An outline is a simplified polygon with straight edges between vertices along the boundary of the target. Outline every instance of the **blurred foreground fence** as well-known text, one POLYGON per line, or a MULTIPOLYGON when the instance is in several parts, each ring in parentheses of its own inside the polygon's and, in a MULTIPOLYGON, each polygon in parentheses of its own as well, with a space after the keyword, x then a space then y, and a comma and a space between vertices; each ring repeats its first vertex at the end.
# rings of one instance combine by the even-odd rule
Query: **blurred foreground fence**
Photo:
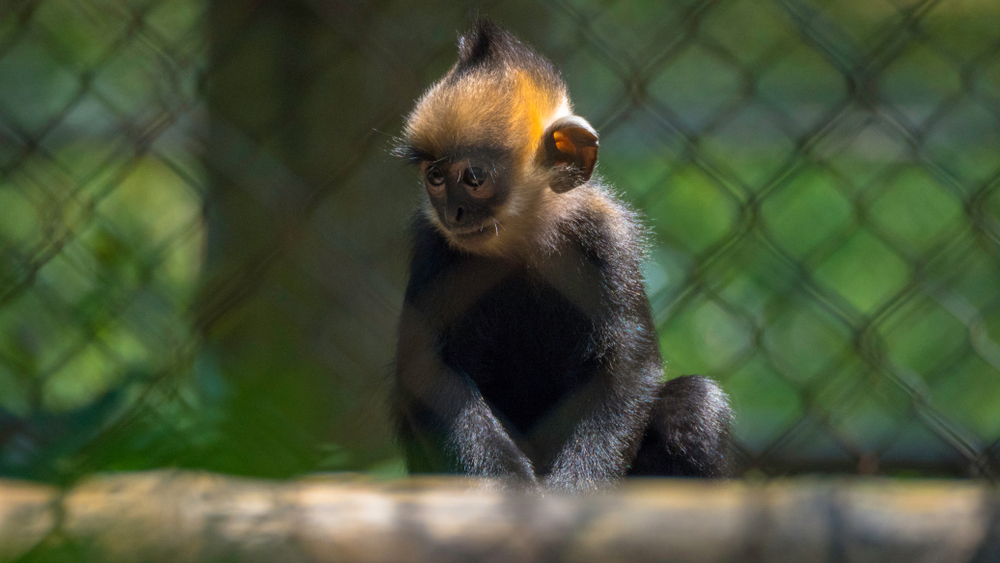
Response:
POLYGON ((430 478, 396 481, 320 476, 281 483, 223 477, 200 473, 154 472, 96 476, 60 494, 48 487, 0 480, 0 561, 86 561, 99 563, 228 561, 337 562, 558 562, 600 563, 662 561, 681 563, 739 562, 884 563, 988 563, 1000 560, 1000 494, 982 484, 883 480, 772 482, 766 485, 682 480, 634 480, 610 494, 570 496, 502 495, 462 479, 430 478))
MULTIPOLYGON (((387 154, 410 103, 453 62, 455 32, 470 25, 470 8, 441 2, 298 0, 8 0, 0 3, 0 475, 64 483, 96 471, 180 466, 272 478, 341 468, 401 475, 383 404, 405 274, 405 224, 421 192, 413 173, 387 154)), ((600 173, 646 216, 654 234, 646 273, 670 376, 700 372, 718 379, 735 400, 738 469, 766 477, 814 471, 896 475, 997 476, 1000 444, 1000 4, 994 0, 679 0, 670 2, 526 1, 481 2, 477 12, 498 19, 562 67, 577 107, 602 133, 600 173)))

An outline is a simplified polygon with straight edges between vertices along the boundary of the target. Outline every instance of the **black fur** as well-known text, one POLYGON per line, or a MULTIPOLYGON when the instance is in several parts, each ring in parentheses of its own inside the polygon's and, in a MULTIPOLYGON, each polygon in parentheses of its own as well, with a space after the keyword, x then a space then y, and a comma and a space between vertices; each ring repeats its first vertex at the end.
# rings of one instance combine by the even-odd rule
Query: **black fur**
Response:
MULTIPOLYGON (((724 475, 731 412, 724 394, 711 380, 693 376, 662 383, 662 359, 640 268, 643 251, 642 231, 627 207, 589 180, 593 163, 557 191, 562 201, 551 209, 531 210, 545 220, 525 223, 538 240, 535 248, 515 241, 506 253, 473 252, 477 244, 503 244, 510 233, 484 228, 506 203, 511 157, 505 153, 474 153, 453 146, 451 155, 432 155, 449 179, 427 184, 437 224, 421 213, 412 224, 413 255, 400 325, 395 405, 410 472, 448 472, 512 478, 517 487, 540 485, 559 490, 592 490, 627 475, 724 475), (468 197, 458 179, 466 161, 489 171, 495 196, 468 197), (468 235, 468 227, 479 240, 466 245, 445 238, 468 235), (462 206, 466 223, 458 226, 449 206, 462 206)), ((482 22, 461 40, 459 63, 449 76, 457 81, 462 72, 501 69, 514 64, 547 80, 560 80, 550 64, 497 26, 482 22)), ((567 123, 577 126, 596 152, 596 134, 582 118, 572 117, 567 123)), ((490 136, 479 131, 486 147, 490 136)))
POLYGON ((661 388, 638 452, 628 472, 628 476, 662 476, 723 477, 728 473, 729 467, 727 454, 732 413, 724 396, 713 381, 699 376, 685 376, 666 382, 661 388))
POLYGON ((490 20, 482 19, 471 30, 459 38, 459 60, 451 76, 451 81, 459 81, 466 73, 479 71, 498 72, 508 67, 516 67, 530 72, 536 81, 562 88, 563 84, 560 72, 545 58, 538 54, 512 34, 508 32, 490 20))
POLYGON ((613 230, 594 213, 561 224, 565 249, 540 266, 473 255, 454 250, 424 217, 416 219, 413 229, 415 247, 401 330, 397 407, 411 472, 447 472, 516 477, 524 483, 540 482, 559 489, 590 490, 626 475, 721 476, 725 471, 725 451, 730 413, 725 397, 709 379, 690 377, 661 384, 662 368, 655 331, 640 277, 638 248, 633 241, 615 240, 613 230))

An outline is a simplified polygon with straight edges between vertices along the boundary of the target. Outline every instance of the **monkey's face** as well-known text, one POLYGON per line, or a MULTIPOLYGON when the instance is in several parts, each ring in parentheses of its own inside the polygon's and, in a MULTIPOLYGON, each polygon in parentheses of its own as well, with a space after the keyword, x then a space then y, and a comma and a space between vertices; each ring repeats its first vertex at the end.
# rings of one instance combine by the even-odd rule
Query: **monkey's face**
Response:
POLYGON ((462 246, 473 247, 491 237, 499 237, 503 228, 496 215, 507 199, 509 190, 502 173, 505 167, 498 164, 497 159, 486 157, 466 157, 423 162, 421 166, 425 187, 440 225, 462 246))

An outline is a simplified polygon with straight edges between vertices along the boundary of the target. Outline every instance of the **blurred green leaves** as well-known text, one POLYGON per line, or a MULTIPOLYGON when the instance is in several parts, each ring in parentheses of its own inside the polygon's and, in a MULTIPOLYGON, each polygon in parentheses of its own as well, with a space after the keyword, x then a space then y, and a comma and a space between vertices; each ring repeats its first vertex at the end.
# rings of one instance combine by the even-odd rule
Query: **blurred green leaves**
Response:
MULTIPOLYGON (((171 60, 173 72, 164 72, 164 43, 131 25, 147 6, 110 2, 67 2, 55 0, 14 6, 3 17, 20 24, 6 29, 0 44, 0 214, 0 418, 7 420, 0 446, 0 472, 46 479, 62 478, 86 468, 79 460, 83 447, 93 448, 99 434, 125 419, 165 374, 173 374, 195 338, 187 311, 199 282, 205 242, 200 185, 191 183, 188 171, 199 167, 180 130, 169 129, 186 118, 178 108, 195 103, 171 82, 178 72, 191 73, 171 60)), ((170 24, 186 31, 199 22, 197 12, 170 24)))
MULTIPOLYGON (((468 20, 467 7, 438 2, 330 3, 301 0, 250 7, 239 0, 43 0, 0 6, 0 473, 61 480, 85 471, 178 465, 277 477, 313 470, 364 469, 399 474, 384 401, 406 264, 405 225, 420 196, 417 181, 387 153, 412 100, 454 60, 454 30, 468 20)), ((565 2, 553 6, 513 1, 480 6, 548 56, 563 70, 577 110, 602 131, 600 175, 643 213, 653 233, 647 278, 669 376, 700 372, 720 380, 737 409, 738 466, 771 474, 820 468, 871 471, 881 459, 891 468, 963 475, 1000 437, 1000 33, 1000 4, 986 0, 956 0, 922 8, 885 1, 565 2)))

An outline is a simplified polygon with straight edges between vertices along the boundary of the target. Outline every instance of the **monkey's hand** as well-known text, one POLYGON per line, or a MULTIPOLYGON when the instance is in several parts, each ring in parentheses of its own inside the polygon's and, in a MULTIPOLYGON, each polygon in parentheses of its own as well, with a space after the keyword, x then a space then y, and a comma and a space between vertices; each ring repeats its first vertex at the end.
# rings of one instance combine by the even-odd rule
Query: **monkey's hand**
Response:
POLYGON ((579 439, 575 437, 558 456, 549 475, 544 478, 543 485, 545 489, 560 492, 590 492, 605 488, 619 479, 624 472, 625 461, 623 452, 627 446, 618 447, 599 439, 579 439))
POLYGON ((652 365, 644 369, 637 369, 635 373, 639 374, 635 385, 624 387, 632 393, 610 393, 606 385, 602 385, 599 378, 582 398, 583 408, 578 420, 553 461, 550 471, 543 481, 545 488, 553 491, 586 492, 602 489, 619 480, 624 476, 637 447, 650 406, 645 389, 647 381, 655 381, 660 366, 652 365))
POLYGON ((530 486, 537 485, 537 479, 531 462, 515 443, 481 397, 475 396, 470 399, 451 422, 450 440, 464 472, 471 475, 499 477, 515 477, 519 483, 510 483, 517 489, 526 484, 530 486))

